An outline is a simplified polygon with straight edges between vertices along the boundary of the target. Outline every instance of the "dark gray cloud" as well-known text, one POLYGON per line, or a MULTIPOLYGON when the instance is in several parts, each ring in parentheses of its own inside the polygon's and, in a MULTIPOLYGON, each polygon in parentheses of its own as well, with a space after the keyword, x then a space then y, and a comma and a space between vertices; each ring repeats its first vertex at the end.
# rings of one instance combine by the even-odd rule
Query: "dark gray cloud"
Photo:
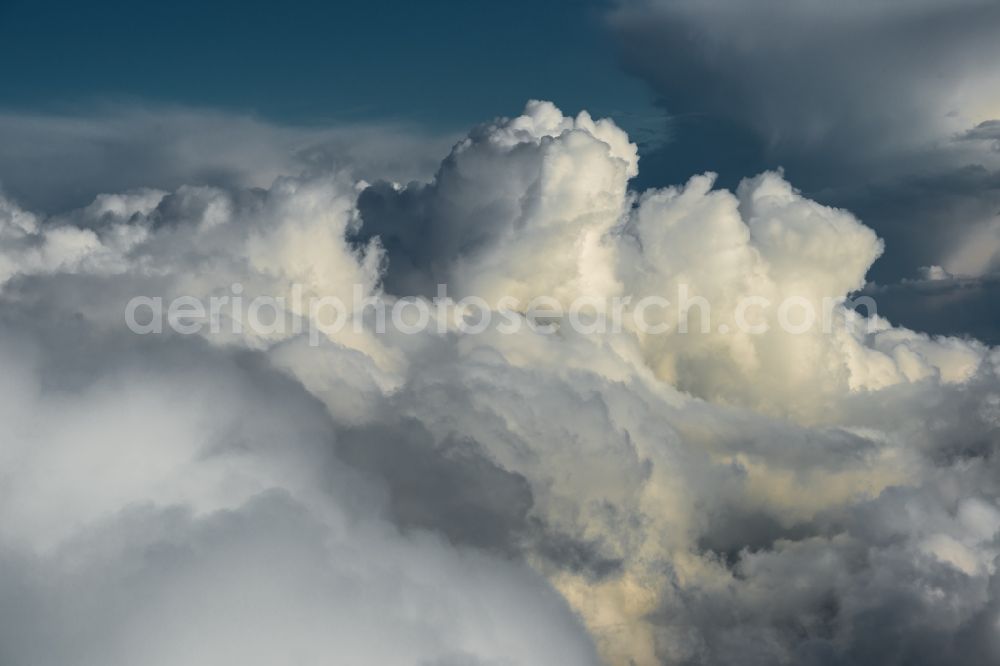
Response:
POLYGON ((987 141, 992 142, 992 146, 994 150, 1000 150, 1000 120, 988 120, 980 123, 960 136, 961 139, 972 141, 987 141))
POLYGON ((995 305, 1000 299, 1000 276, 993 274, 974 279, 949 277, 935 280, 906 280, 888 285, 870 284, 862 293, 876 299, 879 313, 893 321, 903 321, 919 329, 945 335, 970 336, 993 345, 1000 344, 1000 322, 995 305))
POLYGON ((796 0, 711 1, 667 0, 621 4, 609 20, 622 39, 620 43, 625 64, 653 85, 667 110, 683 119, 687 114, 721 118, 749 129, 762 140, 765 154, 778 157, 796 178, 820 174, 828 185, 852 177, 846 167, 876 169, 900 166, 897 161, 939 139, 949 126, 964 130, 996 113, 996 93, 987 87, 997 79, 994 64, 1000 51, 994 38, 1000 21, 1000 7, 990 1, 930 2, 926 1, 813 3, 796 0))
MULTIPOLYGON (((405 419, 398 424, 385 422, 360 429, 345 429, 338 438, 337 447, 340 458, 384 483, 393 520, 403 528, 412 527, 435 530, 454 542, 497 551, 508 555, 516 553, 528 527, 528 513, 534 504, 530 486, 523 476, 507 471, 489 459, 474 441, 450 439, 437 444, 423 425, 415 419, 405 419)), ((390 402, 386 407, 392 411, 394 405, 390 402)))

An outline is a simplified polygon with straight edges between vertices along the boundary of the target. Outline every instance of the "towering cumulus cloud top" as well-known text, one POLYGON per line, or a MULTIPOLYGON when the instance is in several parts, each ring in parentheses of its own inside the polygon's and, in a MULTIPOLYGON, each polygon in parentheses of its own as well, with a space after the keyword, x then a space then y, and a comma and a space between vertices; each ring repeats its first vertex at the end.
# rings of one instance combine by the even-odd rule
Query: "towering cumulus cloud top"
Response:
POLYGON ((775 171, 746 178, 734 192, 716 187, 714 174, 694 175, 684 184, 639 193, 628 188, 639 167, 636 147, 612 121, 566 117, 549 102, 529 102, 522 116, 479 126, 457 143, 429 183, 363 182, 346 171, 280 176, 269 188, 227 189, 194 185, 102 195, 85 208, 46 216, 0 198, 0 608, 0 662, 7 664, 311 664, 477 666, 505 664, 986 664, 1000 661, 1000 353, 974 340, 932 337, 895 326, 851 299, 884 249, 880 238, 849 212, 811 202, 775 171), (475 332, 435 302, 439 286, 499 317, 475 332), (431 312, 423 327, 380 330, 372 311, 404 302, 431 312), (223 298, 214 326, 184 326, 192 305, 223 298), (233 313, 260 298, 270 299, 255 327, 233 313), (348 325, 330 326, 336 304, 360 300, 368 310, 341 312, 348 325), (123 322, 136 296, 144 298, 138 333, 123 322), (559 313, 523 327, 538 299, 559 313))

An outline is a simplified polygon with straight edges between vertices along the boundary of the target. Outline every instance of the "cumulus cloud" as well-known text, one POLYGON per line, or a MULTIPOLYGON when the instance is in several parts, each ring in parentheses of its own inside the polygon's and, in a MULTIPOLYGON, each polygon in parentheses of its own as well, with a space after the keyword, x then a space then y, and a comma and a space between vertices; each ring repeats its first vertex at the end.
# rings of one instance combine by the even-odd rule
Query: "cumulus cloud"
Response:
MULTIPOLYGON (((886 257, 873 268, 873 276, 883 284, 913 277, 921 266, 939 265, 955 275, 982 278, 997 272, 1000 155, 997 151, 998 76, 1000 9, 994 2, 979 0, 922 0, 824 3, 793 0, 639 0, 619 2, 607 17, 611 31, 616 35, 623 66, 649 84, 667 115, 673 141, 648 156, 648 172, 681 177, 693 168, 718 170, 729 184, 751 171, 784 167, 794 182, 817 201, 853 210, 887 241, 886 257)), ((907 323, 929 325, 936 332, 953 331, 950 308, 943 308, 930 317, 906 307, 893 311, 907 323)), ((994 342, 1000 340, 1000 322, 976 328, 994 342)), ((990 301, 983 299, 974 308, 988 310, 990 301)))
POLYGON ((1000 352, 975 340, 930 336, 854 310, 849 301, 883 251, 883 241, 851 212, 812 201, 775 170, 749 177, 731 192, 706 173, 665 188, 633 193, 628 186, 639 170, 635 146, 614 123, 531 101, 522 116, 485 123, 459 141, 429 182, 365 184, 346 171, 277 177, 267 188, 188 185, 102 195, 83 208, 50 216, 5 199, 0 211, 0 413, 2 598, 22 609, 1 629, 4 663, 205 663, 552 664, 993 663, 1000 655, 1000 509, 996 450, 1000 432, 1000 352), (454 297, 479 296, 489 308, 548 296, 557 305, 617 298, 629 315, 651 298, 690 300, 690 308, 657 307, 647 313, 660 334, 629 323, 617 329, 588 328, 554 315, 550 326, 465 334, 454 320, 416 332, 378 331, 369 317, 311 338, 317 315, 294 298, 428 298, 445 281, 454 297), (280 296, 277 315, 301 326, 136 335, 122 321, 131 297, 234 296, 245 298, 280 296), (738 313, 749 297, 823 312, 827 325, 799 329, 757 300, 750 332, 738 313))

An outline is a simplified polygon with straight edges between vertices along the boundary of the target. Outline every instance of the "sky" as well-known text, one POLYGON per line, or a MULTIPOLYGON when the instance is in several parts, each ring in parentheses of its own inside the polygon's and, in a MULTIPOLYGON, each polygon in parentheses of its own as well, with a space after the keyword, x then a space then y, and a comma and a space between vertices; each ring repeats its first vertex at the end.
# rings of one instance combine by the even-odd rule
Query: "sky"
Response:
POLYGON ((550 666, 996 664, 1000 659, 1000 71, 1000 4, 984 0, 656 0, 428 3, 6 3, 0 4, 0 664, 15 666, 219 665, 550 666))
POLYGON ((653 112, 646 89, 637 81, 622 75, 611 52, 613 39, 602 26, 606 3, 588 0, 561 2, 401 2, 394 0, 351 3, 299 2, 284 6, 269 2, 96 3, 86 8, 71 2, 15 2, 5 2, 2 11, 4 102, 6 107, 59 110, 107 99, 212 107, 252 113, 276 122, 313 124, 357 120, 404 120, 435 129, 457 130, 495 116, 516 113, 527 99, 544 97, 569 108, 589 107, 600 114, 653 112))

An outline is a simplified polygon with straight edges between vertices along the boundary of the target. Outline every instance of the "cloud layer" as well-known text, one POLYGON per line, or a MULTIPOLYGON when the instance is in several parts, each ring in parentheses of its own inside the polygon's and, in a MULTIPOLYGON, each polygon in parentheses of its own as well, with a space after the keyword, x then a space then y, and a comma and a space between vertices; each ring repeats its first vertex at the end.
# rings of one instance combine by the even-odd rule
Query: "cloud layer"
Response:
POLYGON ((308 126, 278 125, 253 116, 195 108, 105 104, 74 115, 0 112, 0 140, 6 148, 0 156, 0 185, 6 193, 36 211, 55 213, 89 204, 97 194, 143 188, 175 189, 181 185, 194 183, 233 187, 267 187, 279 175, 349 166, 358 178, 405 180, 430 177, 441 155, 457 137, 420 131, 406 125, 386 122, 308 126))
MULTIPOLYGON (((1000 655, 1000 468, 1000 352, 973 340, 933 337, 861 315, 843 304, 883 251, 883 241, 851 213, 810 201, 776 172, 759 173, 728 192, 708 173, 663 190, 629 191, 639 166, 635 147, 615 124, 532 101, 520 117, 484 124, 460 140, 429 183, 363 183, 346 170, 279 177, 267 188, 184 185, 105 193, 83 208, 47 217, 5 198, 0 209, 0 455, 0 599, 5 610, 0 655, 9 664, 252 663, 457 664, 874 664, 993 663, 1000 655), (348 327, 311 344, 306 333, 243 330, 222 335, 134 335, 123 324, 124 304, 134 296, 177 296, 258 295, 350 298, 355 284, 368 296, 427 298, 442 281, 455 297, 580 299, 675 297, 682 290, 711 304, 711 327, 661 336, 632 329, 594 333, 569 326, 463 335, 454 321, 414 335, 348 327), (764 309, 765 334, 741 331, 734 312, 746 297, 831 306, 829 330, 788 331, 764 309)), ((676 331, 702 314, 662 309, 657 321, 676 331)), ((291 307, 281 315, 300 321, 311 314, 291 307)))

